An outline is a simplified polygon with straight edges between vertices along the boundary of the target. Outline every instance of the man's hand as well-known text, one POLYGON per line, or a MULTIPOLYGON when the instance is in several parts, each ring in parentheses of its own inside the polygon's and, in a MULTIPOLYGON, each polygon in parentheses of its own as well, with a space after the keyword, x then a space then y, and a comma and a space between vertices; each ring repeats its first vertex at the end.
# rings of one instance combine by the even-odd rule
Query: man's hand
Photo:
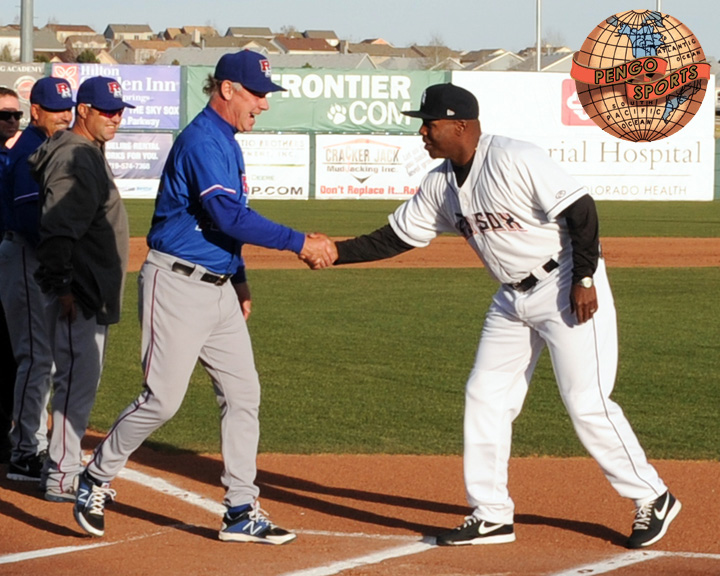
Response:
POLYGON ((74 299, 72 293, 68 293, 57 297, 60 305, 59 319, 66 319, 66 317, 71 324, 76 320, 77 316, 77 311, 74 299))
POLYGON ((237 284, 232 284, 236 292, 243 316, 246 321, 251 313, 252 302, 251 301, 251 295, 248 282, 245 282, 237 284))
POLYGON ((590 320, 598 308, 598 304, 595 286, 586 288, 578 284, 573 284, 571 291, 571 310, 575 313, 580 324, 590 320))
POLYGON ((335 245, 326 234, 319 233, 311 233, 306 236, 302 250, 298 257, 307 264, 311 269, 315 270, 325 268, 330 266, 337 260, 338 254, 335 245))

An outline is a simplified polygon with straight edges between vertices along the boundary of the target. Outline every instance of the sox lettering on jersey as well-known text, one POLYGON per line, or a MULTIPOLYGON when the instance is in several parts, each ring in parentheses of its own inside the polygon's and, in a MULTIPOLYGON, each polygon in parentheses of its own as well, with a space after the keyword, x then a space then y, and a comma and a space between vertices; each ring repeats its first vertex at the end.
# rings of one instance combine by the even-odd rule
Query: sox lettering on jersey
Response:
POLYGON ((456 212, 458 219, 455 226, 466 240, 476 234, 480 233, 484 234, 492 232, 524 232, 526 231, 513 215, 506 213, 479 212, 472 215, 464 216, 456 212))

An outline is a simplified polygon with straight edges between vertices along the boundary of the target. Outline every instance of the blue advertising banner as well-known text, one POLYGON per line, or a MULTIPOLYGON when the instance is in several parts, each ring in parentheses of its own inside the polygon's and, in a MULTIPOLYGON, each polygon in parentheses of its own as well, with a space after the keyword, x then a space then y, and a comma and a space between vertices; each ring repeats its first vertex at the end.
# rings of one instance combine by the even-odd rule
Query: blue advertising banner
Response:
POLYGON ((179 66, 114 65, 89 64, 53 64, 51 76, 67 79, 75 92, 84 79, 95 76, 104 76, 111 77, 118 81, 123 91, 123 99, 135 105, 136 109, 127 109, 123 115, 121 129, 132 130, 176 130, 180 128, 180 111, 181 71, 179 66))

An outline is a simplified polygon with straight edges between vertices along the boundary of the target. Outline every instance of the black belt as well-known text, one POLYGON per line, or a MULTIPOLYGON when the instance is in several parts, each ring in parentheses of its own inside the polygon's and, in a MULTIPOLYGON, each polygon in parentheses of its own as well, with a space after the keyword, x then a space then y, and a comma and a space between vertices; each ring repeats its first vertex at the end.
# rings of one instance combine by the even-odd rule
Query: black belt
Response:
MULTIPOLYGON (((525 292, 533 288, 539 281, 537 277, 531 274, 519 282, 508 284, 515 290, 521 292, 525 292)), ((541 267, 547 272, 551 272, 559 266, 558 262, 553 259, 552 258, 541 267)))
MULTIPOLYGON (((218 275, 210 273, 204 273, 200 278, 201 281, 220 286, 227 282, 233 275, 228 273, 229 274, 218 275)), ((179 262, 172 263, 171 271, 172 271, 188 277, 192 275, 195 270, 195 267, 186 265, 179 262)))

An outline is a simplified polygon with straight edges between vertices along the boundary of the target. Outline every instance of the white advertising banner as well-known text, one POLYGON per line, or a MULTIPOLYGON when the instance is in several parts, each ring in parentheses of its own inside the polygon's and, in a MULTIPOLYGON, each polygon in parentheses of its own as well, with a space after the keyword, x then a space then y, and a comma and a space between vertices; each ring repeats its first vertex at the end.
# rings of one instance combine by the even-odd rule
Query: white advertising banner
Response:
POLYGON ((421 137, 416 135, 316 135, 316 166, 315 198, 320 199, 353 199, 366 198, 402 200, 411 197, 417 190, 424 175, 433 167, 439 164, 440 160, 432 160, 424 149, 421 137))
POLYGON ((310 149, 310 137, 306 134, 276 134, 238 133, 235 137, 242 150, 246 168, 249 199, 296 199, 305 200, 309 199, 310 149))
POLYGON ((452 82, 471 90, 479 100, 481 126, 484 132, 516 138, 536 143, 588 188, 595 200, 693 200, 712 201, 714 197, 714 163, 715 77, 711 75, 703 102, 697 113, 683 129, 669 137, 651 142, 630 142, 616 138, 602 131, 585 113, 577 97, 574 80, 567 74, 510 72, 454 72, 452 82))

